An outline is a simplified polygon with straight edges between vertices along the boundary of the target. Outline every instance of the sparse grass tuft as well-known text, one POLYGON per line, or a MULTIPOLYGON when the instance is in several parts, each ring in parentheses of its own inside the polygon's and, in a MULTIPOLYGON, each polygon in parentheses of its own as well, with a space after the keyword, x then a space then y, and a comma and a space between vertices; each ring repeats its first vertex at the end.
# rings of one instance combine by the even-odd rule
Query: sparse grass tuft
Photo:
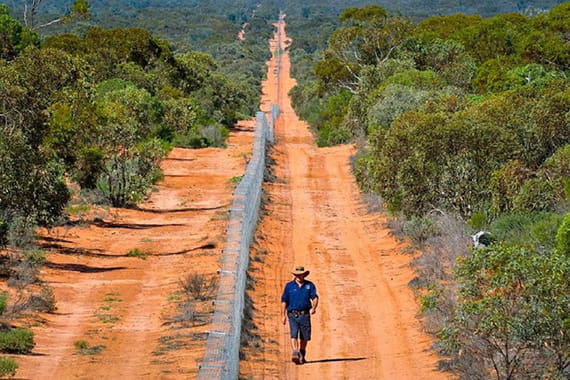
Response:
POLYGON ((127 254, 127 257, 136 257, 141 259, 146 260, 148 256, 148 253, 138 248, 133 248, 135 249, 131 249, 127 254))
POLYGON ((0 377, 3 378, 10 378, 14 377, 18 368, 18 364, 17 363, 14 359, 5 357, 0 357, 0 377))
POLYGON ((90 346, 89 342, 85 340, 79 340, 74 343, 74 345, 78 353, 82 355, 95 355, 101 353, 104 348, 106 348, 106 346, 104 345, 100 345, 90 346))
POLYGON ((232 177, 229 181, 230 183, 235 184, 240 182, 243 176, 236 176, 232 177))

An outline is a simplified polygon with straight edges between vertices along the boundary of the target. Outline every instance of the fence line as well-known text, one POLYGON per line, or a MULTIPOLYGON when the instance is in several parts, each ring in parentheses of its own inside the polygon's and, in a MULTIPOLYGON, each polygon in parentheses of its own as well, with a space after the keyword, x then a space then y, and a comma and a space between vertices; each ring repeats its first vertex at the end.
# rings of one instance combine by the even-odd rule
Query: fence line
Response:
POLYGON ((279 112, 278 106, 272 104, 268 123, 264 112, 256 112, 256 125, 253 155, 247 166, 245 173, 235 190, 233 202, 230 211, 227 233, 227 243, 223 253, 218 292, 215 302, 215 309, 211 327, 208 336, 204 358, 199 367, 197 378, 205 380, 220 379, 237 379, 239 374, 239 359, 240 337, 243 314, 245 290, 250 246, 257 223, 261 197, 267 144, 273 142, 274 137, 273 130, 274 122, 279 112))

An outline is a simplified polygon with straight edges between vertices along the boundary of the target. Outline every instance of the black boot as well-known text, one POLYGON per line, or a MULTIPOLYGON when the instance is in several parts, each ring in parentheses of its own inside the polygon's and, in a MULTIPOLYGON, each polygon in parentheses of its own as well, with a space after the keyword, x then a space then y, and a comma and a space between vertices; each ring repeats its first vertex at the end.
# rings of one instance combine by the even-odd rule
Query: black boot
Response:
POLYGON ((306 357, 305 359, 306 354, 306 350, 305 349, 301 349, 300 352, 301 357, 300 364, 302 364, 306 363, 306 357))

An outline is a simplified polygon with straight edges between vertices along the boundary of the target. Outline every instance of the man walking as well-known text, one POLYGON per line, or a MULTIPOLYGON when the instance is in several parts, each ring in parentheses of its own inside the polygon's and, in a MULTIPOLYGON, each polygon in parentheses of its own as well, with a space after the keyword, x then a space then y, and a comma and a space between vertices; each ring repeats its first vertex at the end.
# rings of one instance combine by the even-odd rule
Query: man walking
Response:
POLYGON ((286 284, 281 298, 282 308, 282 323, 286 324, 287 318, 289 321, 292 351, 292 361, 297 364, 302 364, 306 362, 306 349, 308 342, 311 338, 311 324, 310 315, 315 314, 318 304, 318 297, 315 284, 305 279, 311 272, 302 266, 297 266, 292 273, 296 278, 286 284))

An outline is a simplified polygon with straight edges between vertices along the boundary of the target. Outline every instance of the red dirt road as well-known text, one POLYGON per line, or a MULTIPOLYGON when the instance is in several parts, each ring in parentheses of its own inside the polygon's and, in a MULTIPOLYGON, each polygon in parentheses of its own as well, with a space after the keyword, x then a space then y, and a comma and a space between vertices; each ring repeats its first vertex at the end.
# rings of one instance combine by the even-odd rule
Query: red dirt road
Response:
POLYGON ((252 148, 254 121, 240 122, 241 129, 232 132, 226 149, 212 148, 198 150, 174 149, 162 164, 164 179, 139 210, 112 209, 99 211, 96 219, 92 214, 76 226, 55 229, 45 234, 44 247, 52 249, 41 278, 54 289, 58 308, 57 313, 44 315, 44 322, 34 328, 36 344, 33 355, 16 357, 20 367, 17 373, 18 378, 33 379, 181 379, 194 378, 203 355, 212 306, 210 302, 196 303, 196 310, 203 313, 197 322, 184 324, 172 321, 182 313, 176 308, 182 297, 180 282, 189 273, 215 274, 224 243, 228 209, 232 202, 233 178, 242 175, 252 148), (81 353, 74 345, 79 341, 86 341, 91 348, 102 347, 99 354, 81 353), (126 255, 134 248, 147 253, 146 259, 126 255))
MULTIPOLYGON (((429 350, 431 342, 417 318, 418 306, 407 283, 414 277, 409 265, 411 257, 400 253, 402 247, 389 233, 382 214, 368 214, 351 172, 349 161, 355 150, 351 145, 320 149, 316 147, 307 125, 299 120, 292 109, 287 94, 296 82, 289 75, 289 56, 285 52, 281 58, 280 76, 270 75, 264 89, 271 99, 279 104, 281 113, 276 123, 276 143, 273 156, 276 162, 274 173, 277 180, 267 185, 268 200, 265 215, 258 229, 257 248, 252 255, 255 288, 251 295, 256 309, 254 320, 263 342, 260 347, 247 349, 248 360, 240 362, 243 378, 259 379, 264 378, 294 379, 303 378, 340 379, 443 379, 450 377, 435 370, 438 358, 429 350), (313 338, 307 349, 308 364, 297 366, 290 362, 291 349, 288 328, 280 323, 280 297, 284 284, 292 279, 290 272, 295 265, 303 265, 312 271, 308 279, 316 283, 321 302, 313 319, 313 338)), ((280 24, 282 39, 286 47, 284 24, 280 24)), ((269 73, 276 72, 272 62, 269 73)))

